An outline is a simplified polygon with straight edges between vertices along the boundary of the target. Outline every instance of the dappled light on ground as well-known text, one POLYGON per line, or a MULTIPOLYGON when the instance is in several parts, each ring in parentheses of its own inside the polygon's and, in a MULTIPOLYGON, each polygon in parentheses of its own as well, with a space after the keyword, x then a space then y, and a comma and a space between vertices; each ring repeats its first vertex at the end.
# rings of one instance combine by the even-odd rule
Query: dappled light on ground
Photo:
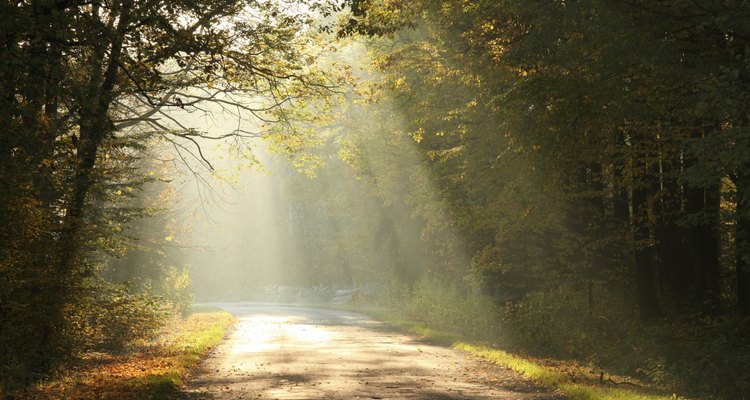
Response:
POLYGON ((386 325, 359 314, 339 311, 261 304, 244 303, 222 305, 238 317, 239 321, 232 335, 201 367, 190 384, 186 394, 190 399, 310 399, 321 398, 332 399, 367 398, 371 399, 404 398, 433 399, 554 399, 558 397, 523 380, 509 371, 488 363, 470 359, 464 353, 424 343, 415 338, 395 333, 386 325))
POLYGON ((257 315, 250 319, 243 320, 236 327, 239 337, 229 351, 230 355, 240 356, 247 353, 278 351, 282 345, 278 339, 285 338, 304 343, 321 343, 331 340, 331 333, 316 326, 302 323, 303 319, 299 318, 285 318, 281 316, 265 316, 257 315))

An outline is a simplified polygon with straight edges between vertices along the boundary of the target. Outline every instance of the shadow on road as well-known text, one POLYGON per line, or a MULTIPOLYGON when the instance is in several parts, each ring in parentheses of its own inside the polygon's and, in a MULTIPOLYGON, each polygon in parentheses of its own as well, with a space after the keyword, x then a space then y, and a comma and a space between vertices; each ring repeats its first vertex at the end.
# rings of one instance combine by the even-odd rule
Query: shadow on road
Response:
POLYGON ((185 399, 413 399, 534 399, 555 400, 563 398, 523 379, 513 372, 490 363, 475 359, 455 350, 423 343, 413 337, 394 332, 388 325, 361 314, 343 311, 254 303, 219 304, 236 316, 239 322, 230 335, 193 374, 183 395, 185 399))

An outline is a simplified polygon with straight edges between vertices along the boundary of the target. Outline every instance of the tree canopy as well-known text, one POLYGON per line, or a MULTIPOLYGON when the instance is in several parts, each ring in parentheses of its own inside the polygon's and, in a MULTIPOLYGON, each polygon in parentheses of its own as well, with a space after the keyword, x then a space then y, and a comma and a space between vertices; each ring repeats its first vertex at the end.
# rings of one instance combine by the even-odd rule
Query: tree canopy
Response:
MULTIPOLYGON (((360 87, 338 121, 338 152, 369 185, 380 206, 360 228, 365 232, 380 231, 379 215, 399 215, 384 222, 394 247, 390 255, 376 252, 384 278, 402 282, 412 294, 399 300, 414 305, 414 317, 427 319, 435 312, 419 306, 425 288, 441 282, 446 293, 456 288, 466 296, 487 295, 519 342, 569 357, 603 360, 607 356, 591 350, 611 341, 634 343, 644 327, 683 323, 696 325, 684 339, 699 343, 696 358, 667 356, 667 366, 654 362, 651 378, 672 374, 687 377, 698 358, 720 370, 743 370, 747 363, 706 351, 718 331, 740 332, 748 314, 748 155, 748 45, 747 2, 635 1, 446 1, 366 2, 360 17, 353 19, 359 33, 381 32, 386 35, 358 42, 371 54, 363 58, 370 84, 360 87), (409 274, 400 274, 399 263, 405 264, 409 274)), ((737 396, 748 385, 745 379, 725 391, 719 378, 703 386, 703 393, 737 396)), ((736 348, 746 354, 747 342, 735 335, 721 347, 727 356, 736 348)), ((606 362, 644 371, 646 367, 628 367, 614 357, 606 362)), ((671 345, 652 339, 663 350, 671 345)), ((304 199, 310 208, 316 197, 304 199)), ((482 317, 492 321, 492 310, 482 317)))
MULTIPOLYGON (((322 49, 316 38, 322 26, 314 22, 317 15, 330 13, 334 6, 317 0, 286 3, 267 1, 153 1, 117 0, 100 2, 37 0, 2 3, 0 82, 3 94, 0 106, 0 173, 3 183, 0 210, 0 272, 0 336, 7 350, 0 357, 0 374, 8 384, 18 384, 47 372, 70 351, 91 319, 96 320, 122 289, 101 281, 101 271, 122 248, 136 231, 127 227, 131 220, 163 205, 138 194, 142 185, 160 178, 146 168, 147 163, 155 164, 162 155, 157 149, 172 146, 176 161, 197 159, 208 168, 213 168, 201 149, 206 140, 231 139, 242 147, 249 138, 270 137, 292 152, 299 134, 292 121, 306 118, 297 103, 327 96, 340 82, 340 76, 320 70, 315 61, 322 49), (210 136, 176 118, 176 112, 210 112, 210 104, 238 117, 237 129, 220 136, 210 136), (91 298, 94 303, 86 305, 82 298, 91 298)), ((141 308, 133 292, 132 307, 141 308)))
MULTIPOLYGON (((167 212, 174 189, 158 171, 167 163, 215 168, 204 147, 211 141, 233 141, 233 149, 245 155, 258 137, 293 161, 275 180, 284 185, 286 199, 275 220, 288 225, 282 241, 298 251, 282 260, 298 284, 376 287, 385 302, 406 302, 419 317, 433 318, 443 312, 480 330, 502 324, 505 337, 530 351, 613 364, 656 380, 679 375, 682 383, 699 380, 690 364, 745 371, 748 357, 721 357, 739 349, 745 356, 750 345, 743 336, 750 311, 750 56, 750 5, 745 1, 567 1, 352 0, 348 1, 182 0, 23 0, 0 4, 0 86, 0 307, 0 341, 10 344, 0 356, 0 374, 7 385, 20 385, 48 373, 76 348, 120 345, 143 332, 130 332, 125 322, 120 337, 106 337, 101 321, 119 321, 117 315, 136 315, 145 331, 157 323, 154 310, 190 303, 184 266, 169 261, 169 243, 181 223, 167 212), (211 135, 189 122, 189 114, 215 112, 236 117, 236 129, 211 135), (655 352, 643 366, 617 358, 634 347, 655 352), (666 349, 684 339, 696 354, 679 358, 666 349), (621 340, 610 353, 591 350, 621 340), (98 332, 95 340, 80 340, 86 332, 98 332), (434 311, 428 304, 451 303, 434 311)), ((750 388, 746 377, 730 389, 713 377, 692 392, 736 397, 750 388)))

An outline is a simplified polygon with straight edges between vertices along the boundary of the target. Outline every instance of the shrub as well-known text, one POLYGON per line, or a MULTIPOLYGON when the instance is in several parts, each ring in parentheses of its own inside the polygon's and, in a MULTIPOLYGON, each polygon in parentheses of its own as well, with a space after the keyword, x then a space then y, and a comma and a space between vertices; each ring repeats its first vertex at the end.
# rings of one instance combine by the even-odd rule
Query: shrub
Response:
POLYGON ((164 299, 141 292, 136 292, 124 285, 100 281, 90 283, 91 287, 81 292, 74 303, 68 304, 66 332, 79 350, 100 350, 119 351, 155 335, 170 313, 169 304, 164 299))
POLYGON ((483 339, 495 339, 501 335, 502 331, 498 309, 489 298, 477 292, 435 276, 428 276, 418 280, 410 290, 406 289, 402 286, 394 285, 386 291, 391 307, 402 313, 404 317, 424 323, 437 329, 483 339))
POLYGON ((160 293, 172 306, 176 312, 185 315, 189 311, 194 299, 194 295, 192 291, 192 282, 187 267, 180 268, 174 267, 169 267, 165 272, 160 283, 160 293))

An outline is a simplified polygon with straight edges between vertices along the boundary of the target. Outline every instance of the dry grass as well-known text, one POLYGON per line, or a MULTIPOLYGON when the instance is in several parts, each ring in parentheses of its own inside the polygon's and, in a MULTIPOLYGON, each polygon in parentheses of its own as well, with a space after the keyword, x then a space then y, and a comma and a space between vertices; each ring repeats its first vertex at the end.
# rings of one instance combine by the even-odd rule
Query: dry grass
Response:
POLYGON ((460 335, 434 330, 419 322, 403 319, 395 313, 384 309, 369 309, 362 307, 347 307, 353 311, 359 311, 388 322, 412 333, 419 335, 425 340, 438 344, 450 346, 509 368, 547 388, 557 391, 572 400, 675 400, 684 398, 638 381, 629 377, 611 375, 599 370, 593 370, 574 361, 565 361, 546 359, 537 359, 519 356, 478 343, 464 340, 460 335))
POLYGON ((61 372, 56 378, 39 384, 17 395, 19 399, 167 399, 175 396, 183 384, 183 379, 188 371, 214 346, 222 340, 234 319, 229 313, 213 310, 192 313, 186 317, 170 321, 159 338, 144 345, 136 351, 124 354, 90 353, 82 356, 82 362, 66 371, 61 372))
POLYGON ((596 371, 574 362, 566 362, 525 358, 485 346, 459 342, 455 342, 453 347, 489 360, 497 364, 506 366, 544 386, 558 391, 571 399, 579 400, 674 400, 680 398, 675 394, 667 394, 657 388, 651 387, 627 377, 607 375, 600 371, 596 371))

